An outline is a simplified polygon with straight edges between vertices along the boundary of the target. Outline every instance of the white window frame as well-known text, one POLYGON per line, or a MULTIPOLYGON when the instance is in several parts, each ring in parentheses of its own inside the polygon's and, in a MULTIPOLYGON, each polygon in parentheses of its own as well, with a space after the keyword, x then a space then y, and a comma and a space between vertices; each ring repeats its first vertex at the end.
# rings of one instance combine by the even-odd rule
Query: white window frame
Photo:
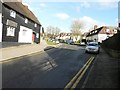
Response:
POLYGON ((115 32, 113 33, 117 33, 117 30, 116 29, 112 30, 115 32))
POLYGON ((16 12, 12 10, 10 10, 10 16, 14 18, 16 18, 16 12))
POLYGON ((110 29, 106 29, 106 32, 109 33, 110 31, 110 29))
POLYGON ((39 38, 39 33, 36 33, 36 38, 39 38))
POLYGON ((7 31, 6 36, 15 36, 15 28, 10 26, 7 26, 7 31))
POLYGON ((37 27, 37 24, 35 22, 34 27, 37 27))
POLYGON ((25 23, 28 23, 28 19, 26 17, 25 19, 25 23))

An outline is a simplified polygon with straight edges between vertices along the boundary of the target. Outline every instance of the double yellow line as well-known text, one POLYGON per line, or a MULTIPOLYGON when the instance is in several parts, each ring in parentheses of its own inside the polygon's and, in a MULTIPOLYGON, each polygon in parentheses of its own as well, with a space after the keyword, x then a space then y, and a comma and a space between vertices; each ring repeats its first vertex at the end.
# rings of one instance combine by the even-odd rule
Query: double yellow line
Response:
POLYGON ((72 79, 65 87, 64 90, 67 90, 69 88, 73 89, 76 88, 76 87, 85 73, 88 68, 94 59, 94 57, 91 57, 86 63, 85 65, 84 63, 84 65, 80 70, 72 79))

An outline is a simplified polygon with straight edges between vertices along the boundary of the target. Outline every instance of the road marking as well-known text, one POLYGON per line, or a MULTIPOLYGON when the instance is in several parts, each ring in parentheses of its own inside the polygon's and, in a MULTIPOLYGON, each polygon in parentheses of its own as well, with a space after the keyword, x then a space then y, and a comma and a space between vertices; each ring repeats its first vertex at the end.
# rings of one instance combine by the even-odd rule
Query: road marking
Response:
POLYGON ((0 64, 1 64, 14 61, 19 60, 25 57, 29 57, 40 54, 44 53, 44 51, 40 51, 40 52, 31 53, 26 55, 16 57, 8 59, 1 61, 0 60, 0 64))
POLYGON ((85 73, 88 68, 92 62, 94 58, 93 56, 92 58, 84 70, 78 78, 71 88, 76 88, 76 87, 85 73))
POLYGON ((93 63, 93 64, 90 69, 86 78, 85 79, 85 80, 81 88, 85 88, 85 86, 87 82, 91 72, 97 59, 98 58, 98 54, 93 63))
POLYGON ((66 90, 66 88, 70 88, 71 86, 75 81, 82 72, 86 66, 90 61, 90 59, 91 61, 93 57, 90 57, 89 59, 80 70, 72 79, 65 87, 64 90, 66 90))
POLYGON ((17 57, 6 60, 2 61, 0 61, 0 65, 1 64, 9 62, 18 60, 23 58, 23 56, 19 57, 17 57))

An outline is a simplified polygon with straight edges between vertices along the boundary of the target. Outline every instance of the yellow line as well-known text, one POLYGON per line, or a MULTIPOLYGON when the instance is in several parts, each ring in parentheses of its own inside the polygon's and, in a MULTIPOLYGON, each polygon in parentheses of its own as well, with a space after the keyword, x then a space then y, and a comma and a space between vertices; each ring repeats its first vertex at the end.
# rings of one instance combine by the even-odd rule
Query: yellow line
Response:
POLYGON ((6 60, 2 61, 0 61, 0 65, 1 64, 9 62, 18 60, 23 58, 23 56, 19 57, 17 57, 6 60))
POLYGON ((70 87, 77 78, 79 75, 83 70, 88 63, 92 58, 92 56, 86 63, 80 70, 72 79, 65 87, 64 90, 66 90, 66 88, 70 88, 70 87))
POLYGON ((9 62, 12 62, 13 61, 22 59, 23 57, 27 57, 36 55, 41 54, 44 52, 42 51, 38 52, 32 53, 25 55, 12 58, 6 60, 0 61, 0 65, 1 64, 9 62))
POLYGON ((76 87, 85 73, 88 68, 92 62, 94 58, 93 56, 92 58, 84 70, 78 78, 71 88, 76 88, 76 87))

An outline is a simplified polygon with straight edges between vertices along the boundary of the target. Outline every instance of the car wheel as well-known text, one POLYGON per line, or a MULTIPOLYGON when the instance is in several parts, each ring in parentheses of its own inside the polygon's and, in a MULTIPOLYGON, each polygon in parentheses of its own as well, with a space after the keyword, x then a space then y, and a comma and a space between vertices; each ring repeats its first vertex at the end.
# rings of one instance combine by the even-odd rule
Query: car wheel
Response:
POLYGON ((88 53, 87 49, 85 52, 86 53, 88 53))
POLYGON ((97 53, 98 55, 99 53, 99 49, 97 53))

